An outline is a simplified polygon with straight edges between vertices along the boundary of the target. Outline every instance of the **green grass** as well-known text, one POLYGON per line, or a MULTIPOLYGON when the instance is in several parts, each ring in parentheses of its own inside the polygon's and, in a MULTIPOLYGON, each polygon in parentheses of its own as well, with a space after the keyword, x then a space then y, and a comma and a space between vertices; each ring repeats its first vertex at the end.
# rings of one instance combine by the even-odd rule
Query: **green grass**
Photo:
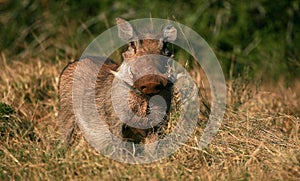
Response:
MULTIPOLYGON (((298 79, 300 70, 299 57, 300 40, 299 33, 299 1, 274 1, 258 0, 249 2, 212 0, 208 1, 164 1, 144 1, 140 3, 132 1, 67 1, 41 1, 33 0, 25 1, 1 0, 0 5, 0 91, 0 180, 93 180, 97 179, 110 180, 257 180, 298 180, 300 176, 300 110, 300 85, 298 79), (58 110, 58 81, 59 73, 68 62, 79 57, 88 44, 99 34, 114 25, 114 18, 122 17, 128 20, 151 17, 158 18, 168 18, 177 21, 194 29, 208 42, 218 56, 228 83, 228 103, 222 126, 212 143, 203 150, 199 150, 197 145, 206 123, 201 121, 186 144, 169 157, 154 163, 143 165, 130 165, 117 162, 107 158, 98 153, 79 135, 68 149, 62 146, 56 122, 56 117, 58 110), (290 83, 285 85, 286 80, 290 83)), ((198 71, 190 74, 205 92, 206 80, 198 80, 198 71)), ((207 118, 207 101, 209 97, 203 96, 202 119, 207 118)), ((187 56, 178 49, 175 56, 183 59, 187 56)))

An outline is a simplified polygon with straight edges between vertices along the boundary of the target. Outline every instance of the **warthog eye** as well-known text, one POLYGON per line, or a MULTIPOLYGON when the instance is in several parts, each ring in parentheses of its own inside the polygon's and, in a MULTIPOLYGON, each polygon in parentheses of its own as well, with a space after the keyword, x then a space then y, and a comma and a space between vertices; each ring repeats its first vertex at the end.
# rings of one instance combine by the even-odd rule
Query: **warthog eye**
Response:
POLYGON ((170 51, 169 44, 168 42, 163 42, 162 53, 163 55, 171 57, 172 56, 172 52, 170 51))
POLYGON ((135 53, 136 53, 136 47, 135 42, 130 42, 130 47, 133 48, 135 53))

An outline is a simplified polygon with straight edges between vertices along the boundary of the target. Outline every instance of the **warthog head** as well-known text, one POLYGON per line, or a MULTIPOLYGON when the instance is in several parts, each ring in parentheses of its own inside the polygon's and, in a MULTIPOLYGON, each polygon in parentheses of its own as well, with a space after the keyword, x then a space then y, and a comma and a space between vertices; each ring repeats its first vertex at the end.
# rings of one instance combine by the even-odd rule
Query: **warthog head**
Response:
POLYGON ((115 74, 118 78, 122 79, 145 95, 153 95, 157 94, 168 85, 168 78, 170 78, 170 66, 166 60, 162 58, 162 56, 173 57, 167 46, 168 41, 174 41, 177 35, 177 31, 174 27, 170 25, 166 27, 162 30, 161 34, 156 35, 144 33, 135 32, 134 28, 126 21, 117 17, 118 32, 120 38, 130 43, 129 44, 127 51, 122 53, 123 60, 124 60, 117 74, 115 74), (155 55, 163 55, 160 57, 155 55))
POLYGON ((170 60, 173 56, 168 47, 168 42, 174 41, 177 37, 177 31, 173 26, 169 25, 161 29, 163 30, 158 34, 145 33, 137 32, 131 24, 123 19, 117 18, 118 33, 119 37, 128 43, 128 49, 122 53, 123 62, 122 63, 117 71, 111 71, 118 80, 116 83, 117 94, 113 95, 116 101, 118 101, 115 110, 119 116, 125 119, 126 124, 123 129, 123 133, 125 133, 125 137, 132 137, 132 135, 138 135, 145 138, 149 132, 154 132, 157 127, 158 123, 163 124, 162 120, 167 118, 166 116, 170 109, 172 97, 172 90, 173 80, 171 69, 170 60), (126 92, 120 84, 126 85, 129 89, 129 96, 124 98, 126 92), (133 114, 129 114, 128 111, 133 112, 133 114), (123 90, 124 94, 121 93, 123 90))

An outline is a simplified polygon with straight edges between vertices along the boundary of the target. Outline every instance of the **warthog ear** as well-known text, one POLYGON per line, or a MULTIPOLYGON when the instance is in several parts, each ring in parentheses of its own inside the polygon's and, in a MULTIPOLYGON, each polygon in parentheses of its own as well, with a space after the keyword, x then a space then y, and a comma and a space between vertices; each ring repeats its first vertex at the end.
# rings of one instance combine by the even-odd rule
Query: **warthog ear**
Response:
POLYGON ((175 41, 177 37, 177 29, 171 25, 166 26, 163 30, 163 37, 164 41, 169 41, 167 42, 174 41, 175 41))
POLYGON ((134 31, 133 28, 129 22, 121 18, 116 18, 116 20, 118 31, 118 36, 125 41, 128 42, 132 41, 133 37, 134 39, 135 33, 134 31))

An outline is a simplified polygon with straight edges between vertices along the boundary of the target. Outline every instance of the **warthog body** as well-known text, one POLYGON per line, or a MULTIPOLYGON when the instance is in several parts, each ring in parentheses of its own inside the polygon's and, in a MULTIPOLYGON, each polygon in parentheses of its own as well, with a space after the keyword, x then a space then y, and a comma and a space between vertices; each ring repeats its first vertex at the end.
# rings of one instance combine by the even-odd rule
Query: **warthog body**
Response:
MULTIPOLYGON (((64 140, 69 142, 77 123, 84 132, 84 136, 88 135, 91 138, 94 133, 85 130, 86 123, 79 122, 74 112, 74 96, 78 95, 87 96, 94 95, 96 107, 98 115, 88 124, 98 126, 100 119, 104 121, 107 129, 115 136, 123 140, 135 143, 150 143, 157 140, 162 129, 168 120, 168 114, 171 108, 171 103, 174 102, 174 91, 170 75, 170 68, 167 61, 153 60, 153 57, 148 55, 158 55, 171 57, 172 55, 167 47, 167 42, 174 41, 177 35, 177 30, 172 26, 168 26, 163 29, 160 35, 154 35, 160 37, 159 39, 151 37, 148 39, 139 39, 139 35, 129 23, 123 19, 117 18, 119 37, 125 41, 129 42, 128 49, 122 53, 123 63, 119 65, 113 61, 105 57, 85 57, 66 66, 62 72, 60 78, 59 86, 60 108, 58 116, 58 120, 64 140), (146 120, 150 122, 163 117, 163 121, 158 124, 144 128, 140 127, 135 127, 125 123, 119 119, 119 115, 124 115, 125 119, 130 122, 134 118, 126 117, 126 111, 122 112, 123 105, 128 105, 127 108, 139 118, 133 121, 146 120), (111 94, 113 89, 122 89, 122 86, 129 90, 127 101, 120 102, 119 109, 121 111, 116 113, 113 103, 111 94), (163 98, 166 103, 160 104, 154 101, 153 106, 150 100, 155 96, 159 96, 163 98), (74 79, 82 85, 82 90, 74 86, 74 79), (97 73, 96 81, 88 79, 97 73), (163 114, 158 110, 163 110, 163 114)), ((84 113, 88 115, 94 114, 89 111, 93 108, 85 103, 84 98, 80 103, 84 113)), ((122 91, 113 94, 115 100, 124 99, 124 93, 122 91)), ((91 139, 87 140, 94 145, 100 144, 97 137, 91 139)), ((106 139, 110 135, 102 135, 106 139)))

